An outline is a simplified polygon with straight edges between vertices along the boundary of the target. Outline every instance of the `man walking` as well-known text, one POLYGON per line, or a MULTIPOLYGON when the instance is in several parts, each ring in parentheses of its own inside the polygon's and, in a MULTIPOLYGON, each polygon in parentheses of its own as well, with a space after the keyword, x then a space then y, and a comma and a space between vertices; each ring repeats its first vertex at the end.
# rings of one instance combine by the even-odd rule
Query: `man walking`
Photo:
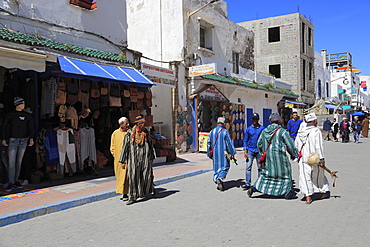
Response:
POLYGON ((292 115, 292 119, 289 120, 287 124, 287 130, 292 140, 293 143, 297 135, 300 124, 303 122, 300 118, 299 120, 298 114, 297 112, 293 112, 292 115))
POLYGON ((252 125, 247 128, 245 132, 244 139, 244 156, 246 160, 246 173, 245 184, 241 187, 245 190, 249 189, 251 185, 251 174, 253 161, 256 160, 258 168, 258 176, 260 176, 261 170, 261 165, 257 163, 261 156, 259 153, 257 145, 258 139, 260 135, 264 128, 264 127, 259 124, 259 114, 257 113, 253 113, 252 118, 252 125))
POLYGON ((339 127, 341 135, 342 135, 342 143, 348 143, 349 141, 349 135, 350 129, 349 131, 350 125, 348 122, 348 120, 345 116, 340 124, 340 127, 339 127))
POLYGON ((230 136, 229 131, 224 128, 225 120, 224 116, 217 119, 217 126, 213 129, 211 131, 209 135, 207 146, 207 156, 213 160, 213 169, 214 171, 213 180, 217 185, 217 189, 224 192, 224 187, 223 183, 226 177, 230 167, 230 161, 231 159, 234 159, 234 155, 237 153, 232 143, 230 136), (226 154, 231 155, 231 156, 230 160, 227 157, 226 154))
POLYGON ((368 137, 369 127, 369 121, 370 115, 369 117, 365 117, 365 118, 362 122, 362 136, 366 138, 368 137))
POLYGON ((330 141, 330 134, 331 128, 332 122, 331 124, 330 118, 327 118, 325 122, 324 120, 323 127, 324 132, 325 130, 325 134, 324 141, 327 137, 328 141, 330 141))
POLYGON ((287 156, 286 152, 288 152, 292 160, 296 157, 296 153, 294 145, 287 131, 281 127, 282 120, 278 113, 271 113, 270 120, 271 124, 264 129, 261 134, 257 144, 260 153, 266 152, 265 164, 263 165, 261 174, 252 187, 248 189, 247 193, 250 198, 254 192, 258 191, 264 194, 275 196, 283 196, 287 199, 297 199, 296 194, 292 189, 292 180, 291 165, 287 156))
POLYGON ((362 136, 366 138, 368 137, 369 127, 369 121, 370 115, 369 117, 365 117, 365 118, 362 122, 362 136))
POLYGON ((312 204, 312 195, 317 194, 317 199, 329 198, 330 196, 328 181, 325 175, 324 176, 325 172, 323 168, 325 165, 325 160, 323 152, 323 141, 322 134, 319 128, 317 128, 317 118, 315 113, 311 113, 304 116, 307 123, 307 126, 299 131, 298 135, 295 142, 295 146, 297 150, 301 150, 302 157, 300 158, 299 165, 299 183, 300 193, 304 195, 304 199, 306 202, 306 204, 312 204), (320 159, 319 164, 311 167, 308 163, 308 158, 311 153, 316 153, 320 159))
POLYGON ((358 117, 359 116, 355 116, 353 122, 352 120, 351 126, 353 133, 354 138, 354 142, 358 144, 359 142, 360 134, 362 130, 362 124, 358 117))
POLYGON ((121 200, 126 201, 128 200, 128 195, 127 197, 129 187, 128 184, 127 167, 123 168, 119 160, 121 154, 125 136, 129 128, 129 122, 126 117, 122 117, 118 120, 119 128, 113 132, 111 136, 111 140, 110 151, 114 158, 114 169, 116 180, 116 193, 123 195, 121 200))
POLYGON ((155 192, 153 181, 154 179, 152 165, 155 155, 152 139, 148 131, 145 127, 145 120, 143 116, 138 116, 135 121, 136 125, 130 130, 128 130, 125 136, 122 151, 118 162, 123 163, 122 168, 126 168, 127 165, 129 184, 129 200, 125 205, 130 205, 136 202, 137 199, 145 195, 150 193, 154 196, 155 192))
POLYGON ((339 125, 337 121, 336 122, 336 118, 334 118, 333 121, 332 128, 334 141, 337 142, 338 140, 337 136, 339 128, 339 125))

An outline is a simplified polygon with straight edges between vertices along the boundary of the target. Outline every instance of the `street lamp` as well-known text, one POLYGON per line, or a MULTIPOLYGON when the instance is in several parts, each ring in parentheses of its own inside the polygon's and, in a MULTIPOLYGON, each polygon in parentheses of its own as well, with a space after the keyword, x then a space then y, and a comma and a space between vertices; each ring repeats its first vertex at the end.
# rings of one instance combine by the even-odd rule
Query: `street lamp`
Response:
POLYGON ((218 0, 213 0, 209 2, 200 8, 196 10, 191 12, 188 14, 188 18, 189 18, 193 15, 201 10, 211 4, 220 1, 218 0))

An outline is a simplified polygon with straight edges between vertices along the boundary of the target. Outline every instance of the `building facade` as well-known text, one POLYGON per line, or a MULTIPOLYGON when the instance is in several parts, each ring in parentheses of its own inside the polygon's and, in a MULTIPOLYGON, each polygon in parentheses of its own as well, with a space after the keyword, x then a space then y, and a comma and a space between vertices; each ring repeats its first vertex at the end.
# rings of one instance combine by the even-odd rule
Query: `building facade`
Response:
POLYGON ((315 100, 315 81, 314 64, 315 60, 314 43, 314 29, 313 24, 299 13, 292 14, 238 23, 242 26, 254 32, 255 66, 256 71, 263 73, 268 74, 293 84, 293 91, 299 95, 299 100, 310 105, 314 104, 315 100))

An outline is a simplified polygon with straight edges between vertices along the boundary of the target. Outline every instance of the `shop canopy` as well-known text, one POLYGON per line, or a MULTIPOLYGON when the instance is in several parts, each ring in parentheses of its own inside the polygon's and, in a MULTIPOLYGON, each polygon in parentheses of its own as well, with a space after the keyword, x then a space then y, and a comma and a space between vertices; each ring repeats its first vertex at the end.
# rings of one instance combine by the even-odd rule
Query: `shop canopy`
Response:
POLYGON ((363 112, 355 111, 354 112, 352 115, 357 116, 365 115, 363 112))
MULTIPOLYGON (((330 110, 334 110, 337 106, 338 105, 326 104, 325 103, 325 107, 330 110)), ((339 107, 338 110, 343 110, 343 109, 339 107)))
POLYGON ((122 83, 130 85, 135 85, 145 87, 150 87, 156 85, 142 73, 138 70, 133 68, 127 68, 115 66, 96 63, 74 59, 65 57, 58 57, 58 61, 61 69, 63 73, 56 73, 57 75, 81 79, 89 79, 95 81, 102 80, 113 83, 122 83))
POLYGON ((0 65, 6 68, 11 69, 15 68, 23 70, 33 70, 39 72, 44 72, 46 67, 45 65, 46 55, 34 52, 16 49, 5 47, 0 46, 0 65))

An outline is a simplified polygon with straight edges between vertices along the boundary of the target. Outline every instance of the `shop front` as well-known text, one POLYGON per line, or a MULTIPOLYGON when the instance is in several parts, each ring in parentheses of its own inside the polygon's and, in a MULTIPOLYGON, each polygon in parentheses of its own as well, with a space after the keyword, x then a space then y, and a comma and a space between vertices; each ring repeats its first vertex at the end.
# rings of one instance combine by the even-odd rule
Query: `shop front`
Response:
POLYGON ((14 110, 13 100, 15 96, 22 97, 26 103, 26 111, 32 114, 37 135, 35 146, 27 148, 21 169, 27 168, 21 179, 31 179, 31 172, 38 171, 50 180, 63 178, 66 174, 72 176, 76 173, 97 173, 96 169, 105 165, 112 157, 110 153, 110 137, 113 131, 118 128, 118 119, 123 116, 129 118, 132 124, 138 115, 144 115, 148 129, 153 126, 153 115, 151 111, 152 101, 152 93, 150 89, 155 84, 137 69, 96 63, 59 56, 55 62, 45 62, 44 70, 28 68, 17 68, 15 64, 6 66, 2 63, 0 68, 1 76, 0 90, 1 98, 0 111, 2 120, 6 113, 14 110))
POLYGON ((300 102, 295 101, 286 99, 283 99, 278 102, 278 111, 280 115, 282 118, 282 125, 285 129, 287 126, 288 121, 291 119, 292 112, 302 110, 306 107, 307 104, 300 102))
MULTIPOLYGON (((229 132, 235 146, 242 146, 243 144, 245 124, 245 109, 244 105, 230 103, 229 99, 214 85, 208 85, 197 93, 189 97, 191 98, 192 108, 187 114, 192 113, 190 117, 186 116, 188 123, 191 127, 187 137, 186 138, 192 140, 187 142, 190 146, 191 150, 203 152, 207 151, 207 145, 209 132, 216 126, 218 117, 225 117, 226 120, 225 127, 229 132)), ((180 135, 178 138, 186 139, 180 135)))

